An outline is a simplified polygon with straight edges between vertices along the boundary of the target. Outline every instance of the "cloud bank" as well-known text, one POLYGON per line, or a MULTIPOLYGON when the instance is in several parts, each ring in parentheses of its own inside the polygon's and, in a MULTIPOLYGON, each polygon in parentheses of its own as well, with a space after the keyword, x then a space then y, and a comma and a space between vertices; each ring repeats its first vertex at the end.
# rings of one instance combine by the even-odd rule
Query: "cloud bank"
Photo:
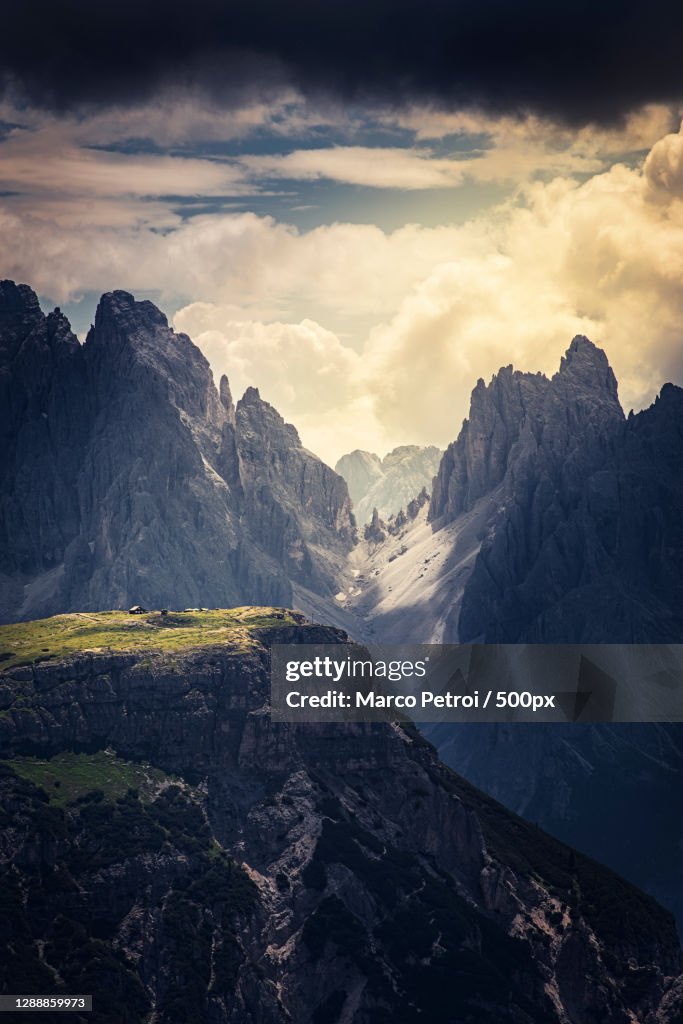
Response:
MULTIPOLYGON (((360 356, 317 323, 239 323, 233 310, 218 303, 189 304, 176 315, 177 326, 194 336, 219 372, 230 373, 238 391, 261 379, 265 396, 302 427, 305 442, 331 460, 352 445, 383 451, 394 444, 412 441, 445 444, 455 436, 468 407, 469 391, 480 375, 485 378, 510 361, 519 369, 554 373, 573 334, 583 332, 605 347, 620 381, 620 395, 626 409, 650 403, 665 380, 683 381, 683 207, 680 171, 683 134, 668 134, 654 146, 642 168, 632 169, 620 164, 583 182, 561 178, 527 187, 523 200, 504 203, 493 222, 489 217, 431 235, 424 229, 413 229, 409 247, 416 253, 424 240, 433 264, 426 274, 422 268, 402 298, 392 292, 395 312, 367 333, 360 356)), ((359 296, 357 270, 376 263, 381 281, 405 280, 406 245, 401 233, 373 238, 361 229, 345 225, 345 259, 334 266, 335 290, 326 293, 332 305, 345 291, 352 306, 359 296)), ((316 290, 326 287, 310 258, 310 235, 290 236, 285 282, 291 272, 312 277, 316 290)), ((338 228, 320 229, 334 251, 338 228)))
POLYGON ((646 103, 678 101, 682 94, 680 40, 683 33, 683 8, 666 0, 604 0, 599 4, 580 0, 568 6, 532 0, 446 3, 436 0, 336 0, 295 0, 285 5, 275 0, 194 0, 193 4, 126 0, 62 0, 57 8, 51 0, 29 0, 3 10, 0 61, 6 87, 42 106, 60 110, 130 103, 172 88, 192 88, 232 106, 241 106, 247 97, 266 96, 284 87, 294 87, 309 96, 397 105, 418 100, 440 108, 474 107, 500 114, 532 111, 564 123, 611 122, 646 103))
POLYGON ((475 381, 512 362, 520 369, 554 371, 573 334, 584 332, 606 348, 620 381, 625 407, 649 403, 664 379, 683 380, 683 133, 668 131, 672 111, 662 106, 645 107, 614 127, 585 127, 576 131, 535 118, 497 118, 469 112, 440 113, 417 107, 375 113, 375 121, 413 134, 405 146, 345 144, 279 149, 280 134, 323 123, 290 99, 278 108, 251 106, 239 114, 205 110, 195 127, 206 138, 232 132, 242 147, 230 156, 172 146, 168 140, 192 137, 193 105, 136 111, 106 110, 84 116, 26 115, 24 124, 8 128, 0 148, 0 274, 32 284, 41 294, 61 303, 117 287, 156 296, 208 355, 217 374, 227 372, 236 395, 253 383, 299 428, 305 443, 332 463, 345 450, 362 446, 382 453, 400 442, 448 443, 457 433, 475 381), (240 196, 251 203, 273 189, 303 182, 299 202, 323 180, 373 191, 372 215, 387 193, 433 192, 443 204, 445 191, 508 179, 507 197, 456 223, 445 208, 435 227, 410 222, 393 230, 331 217, 307 230, 274 216, 236 209, 228 202, 240 196), (114 148, 146 123, 164 146, 114 148), (459 134, 483 137, 478 147, 446 154, 440 141, 459 134), (267 125, 270 152, 249 152, 249 131, 267 125), (193 202, 193 216, 184 216, 181 206, 193 202))

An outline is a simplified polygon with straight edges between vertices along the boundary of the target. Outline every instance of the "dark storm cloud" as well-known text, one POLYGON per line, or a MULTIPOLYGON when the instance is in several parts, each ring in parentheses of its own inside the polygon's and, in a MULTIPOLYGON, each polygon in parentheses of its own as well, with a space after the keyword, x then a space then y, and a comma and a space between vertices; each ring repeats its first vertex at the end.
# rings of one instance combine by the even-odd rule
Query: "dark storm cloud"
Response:
POLYGON ((349 101, 399 104, 408 100, 447 106, 475 105, 494 112, 534 111, 570 123, 613 120, 645 102, 678 100, 682 94, 683 5, 639 0, 563 0, 449 0, 246 0, 241 4, 220 0, 15 0, 14 6, 4 5, 0 38, 0 65, 5 78, 35 103, 56 109, 124 103, 147 99, 162 88, 190 85, 224 102, 238 103, 254 92, 289 83, 307 93, 349 101))

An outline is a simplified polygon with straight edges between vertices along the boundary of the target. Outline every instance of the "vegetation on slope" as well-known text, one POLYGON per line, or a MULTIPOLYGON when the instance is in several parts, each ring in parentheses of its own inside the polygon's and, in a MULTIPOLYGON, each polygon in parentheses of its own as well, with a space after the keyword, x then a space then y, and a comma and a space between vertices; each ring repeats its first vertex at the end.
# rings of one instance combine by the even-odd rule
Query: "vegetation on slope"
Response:
POLYGON ((104 799, 112 801, 123 797, 130 788, 137 791, 142 802, 149 802, 167 782, 169 777, 159 770, 147 765, 137 764, 122 760, 109 751, 101 751, 91 754, 63 751, 48 759, 33 757, 17 757, 3 763, 12 769, 20 777, 34 784, 46 793, 50 802, 57 806, 63 806, 81 799, 94 791, 101 793, 104 799))
POLYGON ((0 626, 0 670, 41 661, 56 659, 83 652, 136 651, 173 651, 227 642, 236 647, 248 646, 253 642, 252 631, 271 626, 293 625, 302 620, 300 616, 282 608, 245 606, 240 608, 161 613, 157 611, 134 616, 124 611, 109 611, 93 613, 72 613, 34 621, 0 626))
MULTIPOLYGON (((150 938, 160 948, 158 1019, 165 1024, 187 1024, 210 1017, 209 1001, 232 1001, 235 980, 246 955, 240 936, 257 903, 257 890, 244 870, 221 849, 212 835, 194 791, 156 773, 164 788, 144 799, 131 787, 118 797, 97 788, 64 805, 22 774, 27 760, 18 758, 10 765, 0 763, 0 823, 16 853, 4 864, 0 889, 0 991, 48 992, 54 994, 93 993, 93 1013, 71 1015, 81 1024, 144 1024, 152 1007, 135 958, 125 948, 137 920, 146 920, 150 938)), ((139 771, 139 766, 117 759, 118 776, 139 771)), ((61 1024, 62 1013, 41 1013, 45 1024, 61 1024)), ((89 758, 93 777, 102 781, 101 765, 89 758)), ((78 767, 85 782, 85 763, 78 767)))

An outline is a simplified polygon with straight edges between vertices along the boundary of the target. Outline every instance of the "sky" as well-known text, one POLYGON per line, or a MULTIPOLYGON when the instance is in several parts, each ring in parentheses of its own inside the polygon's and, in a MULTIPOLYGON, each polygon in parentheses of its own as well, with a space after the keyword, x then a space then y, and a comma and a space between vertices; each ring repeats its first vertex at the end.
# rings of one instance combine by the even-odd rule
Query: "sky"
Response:
POLYGON ((215 0, 138 3, 30 0, 4 15, 0 49, 0 276, 31 284, 46 310, 58 303, 84 338, 100 294, 119 287, 156 302, 203 350, 217 375, 227 373, 235 396, 252 384, 298 429, 305 445, 331 463, 354 447, 384 453, 399 443, 446 444, 457 436, 474 384, 511 362, 517 369, 553 373, 574 334, 583 333, 604 347, 615 369, 625 410, 647 406, 667 379, 683 384, 683 78, 679 53, 683 13, 658 2, 561 5, 431 0, 292 0, 286 5, 256 0, 248 5, 215 0))

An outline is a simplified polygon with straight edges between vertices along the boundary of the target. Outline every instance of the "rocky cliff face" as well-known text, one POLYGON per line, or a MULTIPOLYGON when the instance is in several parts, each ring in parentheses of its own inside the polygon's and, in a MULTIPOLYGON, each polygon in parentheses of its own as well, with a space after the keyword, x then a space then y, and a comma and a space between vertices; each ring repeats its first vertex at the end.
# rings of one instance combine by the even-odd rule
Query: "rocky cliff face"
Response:
POLYGON ((297 434, 256 393, 247 395, 235 411, 226 378, 216 390, 207 361, 189 338, 170 329, 164 315, 149 302, 137 302, 124 291, 104 295, 85 344, 81 347, 58 310, 45 318, 31 289, 5 281, 0 287, 0 381, 3 490, 0 506, 0 619, 7 621, 57 611, 139 603, 149 606, 220 605, 267 601, 290 602, 293 579, 322 594, 334 593, 340 564, 354 540, 354 523, 344 481, 302 448, 297 434))
MULTIPOLYGON (((575 338, 553 379, 503 369, 487 387, 480 381, 473 394, 471 416, 442 461, 430 509, 435 538, 454 531, 456 549, 473 518, 478 526, 478 545, 464 583, 446 619, 445 637, 492 642, 681 642, 683 638, 683 480, 683 390, 666 384, 652 407, 625 420, 618 404, 616 382, 603 353, 584 338, 575 338)), ((510 806, 615 867, 662 898, 683 919, 679 865, 683 748, 679 726, 520 727, 482 726, 475 730, 441 725, 430 733, 448 762, 510 806)))
MULTIPOLYGON (((575 339, 556 377, 541 384, 532 401, 515 408, 513 428, 502 445, 495 442, 499 420, 494 413, 491 432, 481 441, 481 452, 467 469, 470 450, 467 427, 456 444, 456 470, 447 480, 442 472, 431 515, 451 515, 461 502, 500 485, 499 510, 483 543, 464 593, 457 626, 461 640, 572 642, 654 642, 679 639, 683 634, 683 618, 680 613, 683 590, 683 527, 678 513, 683 495, 680 475, 675 468, 683 456, 683 390, 667 384, 653 407, 624 422, 617 397, 616 382, 603 354, 584 339, 575 339)), ((486 409, 499 408, 498 394, 487 395, 486 409)))
POLYGON ((434 446, 403 445, 394 449, 381 460, 375 454, 357 450, 341 457, 334 468, 347 482, 358 523, 370 522, 375 507, 381 517, 386 519, 406 509, 409 503, 425 488, 431 494, 432 483, 439 466, 442 452, 434 446))
POLYGON ((78 342, 58 310, 45 318, 30 288, 3 281, 0 285, 0 470, 3 482, 0 498, 0 604, 4 611, 21 605, 24 596, 20 580, 35 573, 58 575, 69 544, 78 531, 79 513, 74 473, 64 463, 77 463, 83 452, 84 400, 88 400, 85 373, 78 342), (72 395, 80 390, 81 402, 73 402, 72 395))
POLYGON ((683 499, 683 485, 677 468, 683 458, 683 389, 666 384, 653 407, 625 421, 618 401, 616 381, 603 352, 580 336, 574 340, 553 379, 503 369, 487 386, 480 380, 472 395, 471 416, 442 459, 430 509, 430 520, 437 526, 452 522, 479 503, 489 504, 482 543, 461 601, 453 611, 450 631, 462 641, 627 642, 677 641, 683 634, 683 528, 678 510, 683 499))
POLYGON ((329 593, 335 570, 356 540, 355 522, 346 485, 343 479, 302 446, 295 428, 284 422, 275 409, 261 399, 257 389, 249 388, 237 405, 236 418, 240 474, 245 494, 245 518, 262 547, 284 568, 290 578, 322 593, 329 593))
POLYGON ((581 469, 609 450, 609 443, 624 417, 618 400, 616 380, 604 353, 583 336, 577 336, 572 342, 556 375, 550 379, 541 374, 522 373, 509 366, 501 369, 487 386, 481 378, 472 393, 470 413, 457 439, 444 454, 435 483, 430 514, 432 521, 450 521, 507 480, 506 496, 531 468, 539 478, 546 469, 557 487, 580 486, 581 469))
POLYGON ((20 989, 94 990, 93 1024, 125 1011, 125 1020, 243 1022, 444 1022, 458 1021, 574 1024, 672 1022, 680 1008, 680 951, 670 915, 628 884, 516 818, 444 768, 414 729, 386 726, 294 726, 273 724, 268 714, 268 647, 273 642, 345 642, 337 631, 303 624, 258 627, 216 647, 85 652, 12 667, 0 674, 0 755, 5 759, 1 780, 4 983, 20 989), (137 774, 141 782, 120 793, 88 788, 88 775, 107 748, 107 783, 137 774))

